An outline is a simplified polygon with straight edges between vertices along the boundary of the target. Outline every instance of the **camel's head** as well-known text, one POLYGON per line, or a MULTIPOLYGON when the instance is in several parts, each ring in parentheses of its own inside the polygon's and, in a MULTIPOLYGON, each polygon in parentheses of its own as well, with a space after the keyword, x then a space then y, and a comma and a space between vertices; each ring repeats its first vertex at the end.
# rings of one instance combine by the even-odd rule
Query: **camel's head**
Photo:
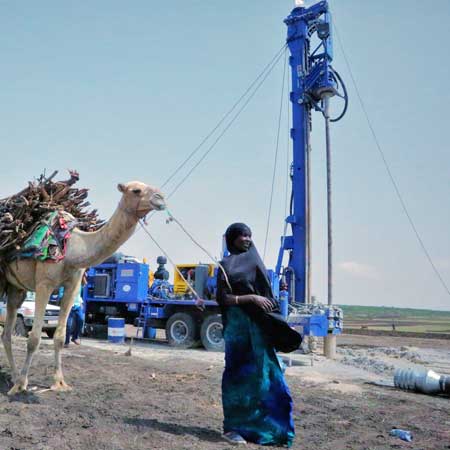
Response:
POLYGON ((134 181, 124 184, 118 184, 118 189, 123 195, 120 204, 125 211, 135 214, 139 218, 144 218, 150 211, 155 210, 159 211, 165 209, 166 207, 164 196, 160 190, 155 187, 147 185, 138 181, 134 181))

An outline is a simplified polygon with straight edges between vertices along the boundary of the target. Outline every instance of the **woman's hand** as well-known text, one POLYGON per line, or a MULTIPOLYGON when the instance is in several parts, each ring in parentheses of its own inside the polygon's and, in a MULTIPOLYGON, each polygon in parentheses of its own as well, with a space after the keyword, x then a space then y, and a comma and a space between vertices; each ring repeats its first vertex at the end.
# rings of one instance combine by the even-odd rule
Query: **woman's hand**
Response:
POLYGON ((268 312, 272 311, 273 307, 273 306, 270 300, 262 296, 256 295, 252 295, 252 302, 258 306, 266 312, 268 312))

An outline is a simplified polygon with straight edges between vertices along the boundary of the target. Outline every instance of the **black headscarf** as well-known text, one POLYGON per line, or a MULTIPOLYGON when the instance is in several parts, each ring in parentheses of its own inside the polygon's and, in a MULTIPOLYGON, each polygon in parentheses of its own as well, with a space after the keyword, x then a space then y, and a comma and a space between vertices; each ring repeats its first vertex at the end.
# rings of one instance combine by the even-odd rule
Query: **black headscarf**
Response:
POLYGON ((292 329, 281 316, 278 303, 274 298, 270 282, 267 275, 267 270, 253 242, 247 251, 238 250, 233 244, 239 236, 246 234, 251 235, 251 230, 246 224, 236 223, 229 226, 225 235, 227 247, 230 255, 224 258, 221 264, 227 275, 230 286, 229 287, 220 268, 218 272, 217 300, 222 309, 222 319, 226 328, 226 319, 224 299, 227 294, 238 295, 247 295, 251 294, 265 297, 271 301, 273 306, 272 312, 267 313, 257 305, 251 304, 240 305, 247 315, 261 327, 267 339, 278 351, 287 352, 294 351, 300 346, 302 339, 299 333, 292 329))

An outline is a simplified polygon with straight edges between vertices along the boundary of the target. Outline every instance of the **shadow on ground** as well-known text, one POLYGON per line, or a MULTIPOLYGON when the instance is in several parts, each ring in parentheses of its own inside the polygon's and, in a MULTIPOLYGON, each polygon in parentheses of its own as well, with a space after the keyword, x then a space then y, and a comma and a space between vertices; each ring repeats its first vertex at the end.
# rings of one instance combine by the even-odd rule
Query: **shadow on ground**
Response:
POLYGON ((27 404, 39 404, 40 400, 34 393, 27 391, 29 392, 19 394, 9 397, 7 397, 7 393, 13 385, 10 374, 4 368, 0 368, 0 394, 2 394, 8 398, 10 402, 19 402, 27 404))
POLYGON ((172 423, 161 422, 156 419, 126 418, 125 417, 124 422, 139 428, 148 428, 175 435, 186 435, 188 434, 196 437, 203 441, 213 442, 215 443, 223 441, 221 434, 214 430, 195 426, 189 426, 172 423))

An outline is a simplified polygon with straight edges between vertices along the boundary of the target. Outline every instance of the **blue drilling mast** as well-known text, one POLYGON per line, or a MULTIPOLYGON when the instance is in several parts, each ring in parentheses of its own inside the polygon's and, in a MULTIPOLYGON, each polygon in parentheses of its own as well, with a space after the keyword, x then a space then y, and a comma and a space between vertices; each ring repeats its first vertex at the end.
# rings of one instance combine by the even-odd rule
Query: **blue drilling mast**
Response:
POLYGON ((304 2, 298 1, 299 4, 284 21, 288 28, 286 41, 290 52, 289 64, 291 69, 292 90, 290 96, 292 107, 292 123, 291 136, 293 148, 293 159, 291 170, 292 190, 289 215, 286 219, 285 232, 281 239, 281 245, 275 271, 280 277, 284 277, 289 288, 289 301, 295 303, 309 303, 308 263, 310 259, 309 234, 310 230, 309 209, 309 168, 311 117, 312 110, 322 111, 326 120, 336 121, 342 118, 347 108, 347 93, 340 77, 331 65, 333 58, 333 49, 331 31, 331 18, 327 1, 322 1, 308 8, 300 5, 304 2), (330 120, 328 116, 328 99, 337 95, 345 100, 344 108, 339 117, 330 120), (282 269, 284 252, 288 252, 288 265, 282 269), (286 235, 289 224, 291 228, 291 235, 286 235), (312 50, 314 43, 317 47, 312 50))
MULTIPOLYGON (((292 82, 290 98, 293 113, 291 135, 293 146, 293 160, 291 168, 292 189, 289 215, 285 220, 285 229, 275 271, 268 272, 275 298, 279 300, 282 312, 292 326, 301 328, 302 333, 307 336, 329 337, 342 332, 342 311, 331 304, 331 229, 329 225, 329 275, 328 306, 311 304, 309 300, 309 284, 310 238, 309 163, 311 120, 312 110, 323 113, 326 125, 328 173, 329 169, 329 122, 341 120, 347 108, 347 93, 341 78, 331 65, 332 57, 331 21, 327 1, 322 1, 308 8, 304 7, 302 0, 295 0, 298 5, 285 20, 288 29, 286 45, 291 53, 289 60, 292 82), (339 116, 333 119, 329 117, 329 99, 335 95, 344 99, 344 107, 339 116), (283 258, 288 251, 288 264, 283 268, 283 258), (290 225, 292 234, 286 234, 290 225)), ((170 345, 181 347, 195 346, 200 339, 206 349, 213 350, 223 349, 222 324, 219 307, 215 301, 217 270, 214 265, 196 264, 178 264, 173 286, 168 280, 168 273, 164 268, 166 258, 158 258, 159 266, 147 291, 149 269, 147 264, 129 260, 125 257, 90 269, 85 292, 87 329, 94 332, 97 326, 105 329, 108 318, 122 315, 127 323, 135 323, 142 332, 143 337, 154 337, 157 328, 164 329, 170 345), (203 299, 205 310, 200 312, 188 284, 195 288, 196 293, 203 299), (183 273, 183 280, 176 275, 183 273)), ((328 216, 330 220, 331 213, 329 200, 328 216)))

